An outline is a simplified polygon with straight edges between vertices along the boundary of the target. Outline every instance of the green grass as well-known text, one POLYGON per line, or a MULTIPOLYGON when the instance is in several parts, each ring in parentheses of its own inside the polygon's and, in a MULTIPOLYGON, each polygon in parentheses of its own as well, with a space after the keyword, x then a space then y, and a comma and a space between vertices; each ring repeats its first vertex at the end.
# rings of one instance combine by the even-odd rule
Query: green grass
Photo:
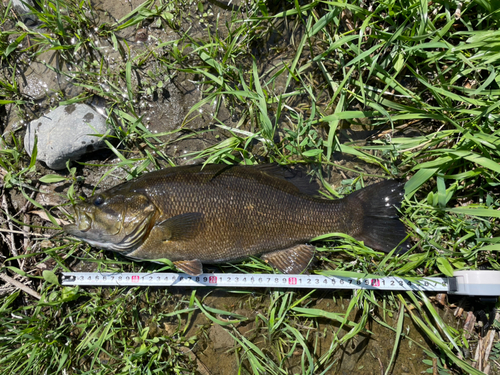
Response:
MULTIPOLYGON (((107 16, 88 1, 43 1, 33 11, 41 22, 38 28, 27 28, 8 6, 0 9, 0 100, 3 131, 8 113, 19 117, 19 126, 9 128, 0 138, 0 169, 2 196, 1 271, 40 293, 39 301, 19 290, 5 288, 0 297, 0 370, 6 374, 62 373, 75 374, 98 373, 195 373, 213 324, 220 324, 235 340, 227 355, 236 361, 240 373, 299 374, 327 374, 342 368, 342 353, 364 336, 393 343, 381 359, 384 374, 399 373, 406 348, 422 352, 428 373, 481 373, 471 367, 479 335, 465 332, 423 293, 332 292, 284 291, 225 293, 232 298, 229 304, 202 291, 184 292, 167 290, 76 288, 59 286, 55 275, 80 263, 93 270, 134 271, 159 269, 157 265, 132 262, 64 238, 57 220, 69 220, 64 206, 44 206, 37 197, 52 184, 64 182, 65 204, 81 199, 84 169, 104 179, 124 169, 129 179, 149 170, 183 162, 183 157, 206 163, 254 163, 305 164, 323 182, 325 195, 338 198, 379 178, 406 178, 402 216, 415 245, 410 253, 398 258, 380 254, 347 236, 318 240, 318 272, 343 272, 410 277, 452 275, 454 270, 486 268, 500 270, 497 253, 500 249, 499 219, 500 215, 500 139, 499 16, 497 2, 467 1, 458 12, 455 3, 442 1, 370 2, 291 1, 269 2, 253 0, 228 8, 215 1, 148 1, 113 22, 102 22, 107 16), (107 164, 78 163, 63 175, 48 171, 23 151, 23 124, 41 115, 41 108, 87 101, 95 94, 107 100, 108 122, 116 132, 106 140, 115 159, 107 164), (185 75, 200 91, 202 96, 176 128, 156 133, 149 130, 148 107, 180 75, 185 75), (19 74, 49 50, 67 65, 45 64, 83 90, 77 96, 67 97, 64 92, 48 93, 46 100, 36 100, 23 93, 19 74), (139 47, 127 35, 150 24, 160 29, 147 44, 139 47), (171 147, 202 137, 207 145, 179 157, 171 147), (217 120, 226 112, 234 121, 217 120), (236 307, 254 313, 241 316, 236 307), (34 210, 47 214, 43 220, 34 210)), ((220 269, 243 272, 273 272, 264 262, 254 258, 236 265, 223 265, 220 269)), ((381 371, 373 350, 369 361, 373 367, 353 371, 381 371)), ((498 341, 494 343, 492 358, 498 357, 498 341)))

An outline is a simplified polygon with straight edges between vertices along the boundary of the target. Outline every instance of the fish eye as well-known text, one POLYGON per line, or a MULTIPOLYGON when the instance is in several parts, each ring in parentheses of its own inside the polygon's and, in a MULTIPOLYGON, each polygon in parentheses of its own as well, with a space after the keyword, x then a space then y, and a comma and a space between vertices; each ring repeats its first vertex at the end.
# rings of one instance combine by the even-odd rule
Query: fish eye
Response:
POLYGON ((93 203, 95 206, 99 206, 103 204, 104 202, 104 198, 101 196, 97 196, 99 197, 96 197, 93 203))

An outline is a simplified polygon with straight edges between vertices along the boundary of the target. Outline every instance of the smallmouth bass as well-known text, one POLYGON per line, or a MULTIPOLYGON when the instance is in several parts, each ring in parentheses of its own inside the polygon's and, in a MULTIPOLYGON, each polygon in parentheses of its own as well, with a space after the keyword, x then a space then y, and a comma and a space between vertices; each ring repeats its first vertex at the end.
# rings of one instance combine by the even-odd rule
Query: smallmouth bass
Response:
POLYGON ((388 252, 396 248, 395 254, 405 253, 409 248, 404 225, 399 219, 397 210, 401 203, 404 183, 392 180, 387 180, 354 192, 342 199, 332 200, 317 198, 302 192, 298 187, 280 175, 278 167, 270 165, 256 166, 196 165, 169 168, 148 173, 98 194, 75 206, 75 223, 63 227, 66 232, 96 247, 111 250, 135 259, 148 260, 168 258, 182 271, 196 276, 203 272, 202 264, 213 264, 238 261, 251 256, 259 256, 283 273, 302 273, 314 257, 314 247, 305 243, 318 235, 336 232, 348 234, 376 250, 388 252))

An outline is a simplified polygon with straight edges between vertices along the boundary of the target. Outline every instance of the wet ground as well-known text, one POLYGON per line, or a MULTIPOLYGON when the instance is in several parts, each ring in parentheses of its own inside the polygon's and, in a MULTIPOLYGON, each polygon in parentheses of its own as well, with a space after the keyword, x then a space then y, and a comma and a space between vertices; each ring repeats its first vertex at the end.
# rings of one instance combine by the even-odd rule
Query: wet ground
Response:
MULTIPOLYGON (((186 314, 158 319, 158 315, 164 315, 187 306, 187 301, 192 294, 192 290, 174 288, 168 291, 151 291, 146 299, 159 298, 166 300, 162 309, 141 316, 144 326, 149 327, 149 337, 162 336, 174 336, 182 331, 187 340, 195 339, 183 349, 195 363, 200 374, 220 374, 253 373, 244 349, 235 339, 246 338, 271 359, 280 364, 286 374, 301 374, 301 363, 304 359, 301 347, 293 348, 281 331, 285 329, 285 323, 297 329, 306 339, 315 362, 325 361, 326 365, 319 367, 318 373, 333 374, 354 374, 368 375, 386 373, 396 340, 397 315, 380 308, 370 312, 369 317, 360 333, 337 347, 331 356, 326 360, 322 357, 331 350, 331 346, 350 331, 351 327, 341 326, 340 322, 326 318, 315 321, 294 318, 295 314, 289 314, 286 320, 273 331, 262 320, 271 304, 291 293, 296 301, 309 292, 282 290, 248 290, 242 294, 236 291, 198 289, 195 296, 208 308, 217 309, 236 315, 212 315, 223 322, 234 320, 236 316, 243 321, 235 324, 221 325, 214 323, 198 310, 188 319, 186 314), (284 359, 282 353, 292 353, 284 359)), ((403 325, 404 338, 399 342, 398 351, 389 373, 417 375, 431 370, 428 353, 432 352, 434 346, 425 340, 423 334, 406 314, 403 325)), ((320 309, 329 313, 345 314, 350 301, 350 294, 336 291, 316 291, 306 300, 307 308, 320 309)), ((438 311, 446 324, 459 329, 463 326, 463 320, 454 317, 454 309, 439 306, 438 311)), ((356 323, 360 321, 363 312, 355 308, 349 315, 349 320, 356 323)), ((148 306, 143 295, 143 308, 148 306)))
MULTIPOLYGON (((367 332, 358 335, 339 348, 331 360, 335 363, 327 374, 379 374, 387 369, 395 340, 395 334, 370 320, 366 325, 367 332)), ((225 329, 218 325, 212 325, 208 330, 208 338, 200 341, 198 350, 193 350, 197 357, 212 374, 236 374, 239 364, 234 353, 234 340, 225 329)), ((239 334, 251 339, 262 350, 272 351, 276 343, 269 339, 267 327, 254 323, 255 315, 269 307, 270 299, 264 294, 260 299, 256 310, 245 308, 245 304, 234 312, 248 316, 249 321, 234 328, 239 334)), ((310 345, 316 349, 316 361, 329 350, 334 337, 343 337, 350 329, 340 328, 340 323, 325 319, 318 325, 307 325, 299 328, 309 339, 310 345)), ((391 373, 398 374, 419 374, 429 368, 421 361, 427 357, 422 350, 409 340, 403 340, 400 346, 399 353, 391 373)), ((318 297, 314 298, 311 307, 334 313, 344 314, 349 303, 349 298, 339 298, 338 294, 332 299, 334 292, 317 292, 318 297)), ((233 297, 229 293, 217 292, 205 300, 206 305, 222 309, 241 305, 241 298, 233 297)), ((302 351, 298 349, 291 356, 283 367, 291 374, 301 374, 302 351)), ((409 333, 408 337, 427 348, 427 346, 413 324, 407 319, 405 323, 409 333)), ((192 325, 199 326, 210 322, 199 313, 192 325)), ((359 311, 353 311, 349 318, 355 321, 359 311)), ((392 319, 388 319, 387 323, 395 328, 396 322, 392 319)), ((304 293, 298 292, 298 299, 304 293)))

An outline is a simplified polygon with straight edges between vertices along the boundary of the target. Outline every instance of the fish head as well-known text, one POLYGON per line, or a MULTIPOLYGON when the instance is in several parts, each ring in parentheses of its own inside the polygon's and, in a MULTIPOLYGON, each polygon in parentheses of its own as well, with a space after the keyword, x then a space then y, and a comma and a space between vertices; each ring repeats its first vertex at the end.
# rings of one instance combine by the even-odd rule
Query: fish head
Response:
POLYGON ((75 216, 75 224, 64 225, 63 229, 69 234, 94 246, 126 254, 141 245, 149 233, 154 223, 153 217, 156 211, 155 206, 145 195, 133 192, 121 193, 112 190, 97 195, 74 206, 75 216))

